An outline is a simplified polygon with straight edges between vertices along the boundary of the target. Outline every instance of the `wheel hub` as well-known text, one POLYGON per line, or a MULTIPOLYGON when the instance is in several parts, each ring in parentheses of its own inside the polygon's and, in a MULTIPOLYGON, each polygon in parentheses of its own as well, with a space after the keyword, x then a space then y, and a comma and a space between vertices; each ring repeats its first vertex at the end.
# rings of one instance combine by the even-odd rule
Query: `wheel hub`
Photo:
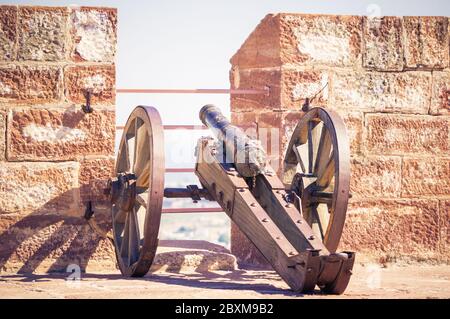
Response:
MULTIPOLYGON (((310 174, 301 173, 297 173, 294 177, 291 185, 291 189, 301 200, 303 207, 309 207, 314 204, 313 199, 313 194, 316 190, 315 182, 317 178, 314 175, 310 174)), ((295 204, 299 207, 299 202, 295 204)))
POLYGON ((133 208, 135 204, 136 192, 136 175, 131 173, 120 173, 114 178, 110 179, 108 184, 110 192, 110 200, 112 204, 117 206, 119 210, 124 211, 129 211, 133 208))

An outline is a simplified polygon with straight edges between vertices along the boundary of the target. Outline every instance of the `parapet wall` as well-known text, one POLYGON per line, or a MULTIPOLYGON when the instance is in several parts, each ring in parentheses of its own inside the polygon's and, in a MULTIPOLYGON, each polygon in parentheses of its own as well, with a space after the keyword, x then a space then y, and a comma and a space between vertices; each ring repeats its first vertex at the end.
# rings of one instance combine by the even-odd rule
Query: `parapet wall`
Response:
POLYGON ((101 190, 112 172, 114 160, 115 116, 115 68, 117 13, 115 9, 82 7, 52 7, 0 6, 0 271, 36 271, 63 270, 70 264, 76 264, 85 269, 89 260, 92 265, 100 261, 102 266, 114 267, 112 247, 108 242, 96 236, 82 219, 85 203, 92 200, 97 211, 105 200, 101 190), (81 105, 86 104, 86 90, 92 91, 91 103, 95 111, 90 114, 83 113, 81 105))
MULTIPOLYGON (((340 249, 349 249, 374 257, 380 261, 408 259, 438 261, 450 261, 450 114, 449 99, 450 79, 449 56, 449 19, 445 17, 393 17, 373 18, 354 16, 306 15, 281 13, 267 15, 251 34, 231 60, 230 82, 232 88, 259 89, 270 88, 270 95, 232 95, 231 100, 232 121, 238 125, 255 128, 260 134, 263 129, 280 128, 278 150, 268 147, 273 159, 272 164, 278 168, 291 132, 302 114, 301 107, 306 99, 317 95, 312 105, 335 109, 344 119, 350 135, 352 164, 351 192, 353 196, 350 202, 346 226, 340 249)), ((242 263, 263 263, 260 254, 233 225, 231 239, 232 251, 242 263)), ((261 135, 261 139, 274 139, 261 135)))

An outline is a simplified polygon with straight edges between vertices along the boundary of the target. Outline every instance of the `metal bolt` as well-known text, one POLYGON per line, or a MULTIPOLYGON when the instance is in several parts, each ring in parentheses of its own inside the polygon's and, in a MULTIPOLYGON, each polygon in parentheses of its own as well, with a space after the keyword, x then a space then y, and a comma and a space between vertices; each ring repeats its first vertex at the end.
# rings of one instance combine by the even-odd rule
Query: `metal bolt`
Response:
POLYGON ((243 193, 244 191, 245 193, 245 189, 241 189, 243 188, 239 189, 239 192, 243 193))
POLYGON ((252 207, 256 207, 256 203, 251 203, 250 206, 252 207))
POLYGON ((281 194, 281 191, 279 190, 276 191, 277 194, 281 194))
POLYGON ((279 240, 282 238, 278 236, 277 235, 276 239, 279 240))
POLYGON ((312 272, 313 269, 311 268, 307 268, 307 272, 312 272))
POLYGON ((289 255, 293 256, 297 254, 296 253, 291 251, 290 253, 289 251, 289 255))
POLYGON ((290 204, 285 205, 286 208, 291 208, 293 206, 290 204))
POLYGON ((268 222, 268 219, 267 218, 263 218, 262 221, 263 222, 268 222))
POLYGON ((297 220, 298 225, 299 224, 302 224, 303 223, 302 220, 297 220))
POLYGON ((315 238, 314 234, 313 236, 312 234, 309 238, 309 240, 314 240, 315 238))

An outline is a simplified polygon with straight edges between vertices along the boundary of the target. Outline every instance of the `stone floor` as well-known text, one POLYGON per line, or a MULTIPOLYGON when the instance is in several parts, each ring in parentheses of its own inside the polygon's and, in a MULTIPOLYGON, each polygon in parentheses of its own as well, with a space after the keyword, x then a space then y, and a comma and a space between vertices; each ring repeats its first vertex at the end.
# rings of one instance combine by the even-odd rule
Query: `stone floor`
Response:
POLYGON ((354 270, 354 275, 345 294, 341 296, 327 296, 319 294, 307 295, 297 295, 290 291, 275 273, 271 271, 242 270, 205 272, 201 273, 185 271, 181 273, 156 272, 139 279, 128 279, 123 277, 118 273, 101 274, 97 273, 83 274, 80 281, 66 281, 66 274, 36 275, 0 275, 0 298, 174 298, 178 299, 191 298, 346 298, 450 298, 450 266, 392 266, 385 268, 357 264, 354 270))
POLYGON ((178 298, 340 298, 450 298, 450 265, 408 264, 410 265, 387 264, 382 266, 368 262, 356 264, 351 282, 345 294, 341 296, 327 296, 319 293, 308 295, 298 295, 290 291, 287 285, 272 271, 263 271, 236 268, 234 257, 223 247, 199 241, 185 242, 183 246, 176 242, 166 241, 160 243, 159 255, 151 272, 146 277, 137 279, 124 278, 118 271, 111 271, 107 273, 90 270, 86 273, 81 274, 81 280, 68 281, 69 274, 0 274, 0 298, 178 298))

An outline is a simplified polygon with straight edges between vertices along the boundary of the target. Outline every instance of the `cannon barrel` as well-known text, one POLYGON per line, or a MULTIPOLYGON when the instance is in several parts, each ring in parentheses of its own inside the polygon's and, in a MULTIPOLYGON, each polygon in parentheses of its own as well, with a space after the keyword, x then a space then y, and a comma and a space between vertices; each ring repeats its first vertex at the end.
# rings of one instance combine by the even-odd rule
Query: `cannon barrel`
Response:
POLYGON ((238 173, 245 177, 253 177, 264 172, 267 161, 267 156, 259 141, 252 139, 248 136, 239 128, 231 124, 225 116, 221 112, 219 108, 213 105, 205 105, 200 111, 200 119, 205 126, 209 127, 219 141, 223 142, 225 154, 226 162, 234 164, 238 173))

